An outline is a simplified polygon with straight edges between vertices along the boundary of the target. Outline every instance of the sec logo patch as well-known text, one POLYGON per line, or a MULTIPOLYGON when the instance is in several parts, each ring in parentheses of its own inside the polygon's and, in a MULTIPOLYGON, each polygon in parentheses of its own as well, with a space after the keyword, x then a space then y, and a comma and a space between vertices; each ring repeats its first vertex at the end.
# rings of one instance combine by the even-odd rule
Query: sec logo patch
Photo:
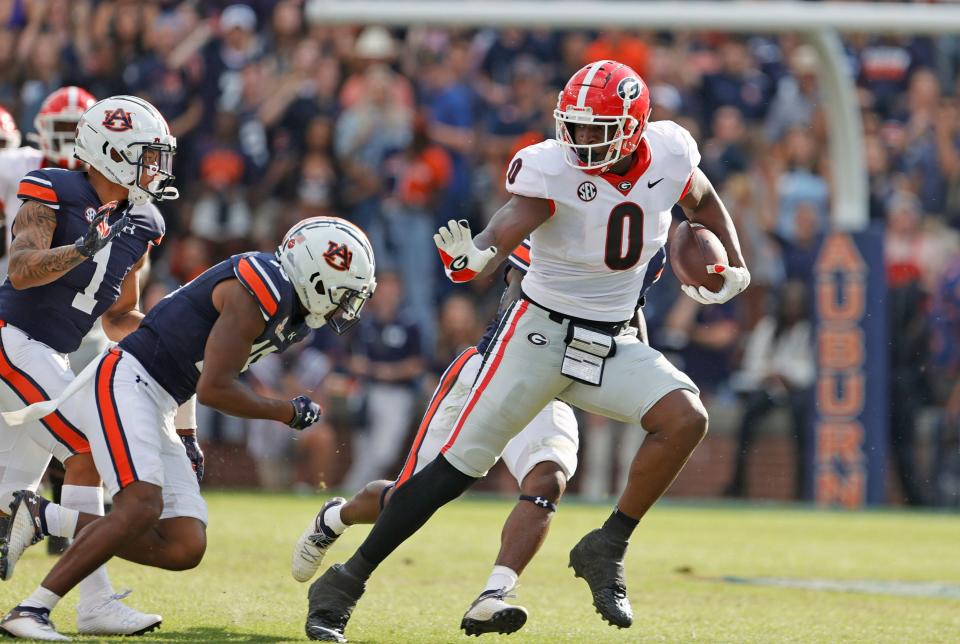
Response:
POLYGON ((579 185, 577 192, 578 196, 582 201, 587 202, 591 201, 597 196, 597 189, 594 183, 590 181, 585 181, 579 185))

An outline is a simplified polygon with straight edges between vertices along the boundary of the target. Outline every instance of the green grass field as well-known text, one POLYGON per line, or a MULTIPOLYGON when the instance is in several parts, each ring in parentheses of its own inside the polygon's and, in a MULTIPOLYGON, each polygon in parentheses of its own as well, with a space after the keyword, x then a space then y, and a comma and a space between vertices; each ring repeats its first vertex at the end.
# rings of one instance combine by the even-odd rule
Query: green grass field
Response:
MULTIPOLYGON (((880 512, 849 513, 757 506, 661 504, 647 517, 634 537, 628 559, 628 583, 635 614, 634 628, 619 631, 603 623, 593 610, 586 585, 566 567, 568 550, 582 534, 601 523, 610 508, 569 503, 561 506, 546 545, 520 581, 519 600, 532 613, 525 628, 512 636, 483 636, 484 642, 960 642, 960 599, 913 597, 732 584, 713 581, 722 576, 960 583, 960 516, 926 513, 880 512)), ((288 572, 292 545, 322 498, 210 492, 209 544, 205 561, 195 570, 175 574, 116 561, 109 565, 115 587, 136 589, 128 602, 142 610, 163 613, 163 629, 147 637, 148 641, 263 642, 303 640, 307 585, 295 582, 288 572)), ((346 632, 352 642, 383 643, 468 642, 457 628, 464 610, 481 589, 497 551, 501 524, 511 502, 473 498, 451 504, 379 569, 346 632)), ((40 548, 27 551, 12 581, 0 585, 4 611, 34 588, 52 562, 40 548)), ((368 530, 362 527, 348 531, 330 552, 327 564, 348 558, 368 530)), ((52 616, 63 633, 75 632, 74 596, 63 601, 52 616)))

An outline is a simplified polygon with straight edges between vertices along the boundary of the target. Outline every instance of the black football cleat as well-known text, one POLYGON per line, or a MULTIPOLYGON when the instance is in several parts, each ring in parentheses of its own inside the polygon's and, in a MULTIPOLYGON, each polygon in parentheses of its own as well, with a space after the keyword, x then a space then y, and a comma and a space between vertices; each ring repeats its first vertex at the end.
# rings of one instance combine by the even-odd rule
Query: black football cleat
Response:
POLYGON ((600 529, 595 529, 583 537, 570 552, 569 567, 573 568, 575 576, 586 580, 592 593, 594 606, 603 619, 610 624, 619 628, 629 628, 633 621, 633 612, 626 591, 623 561, 627 544, 612 539, 600 529))
POLYGON ((329 568, 310 586, 308 594, 308 615, 305 627, 306 636, 312 640, 344 643, 348 641, 344 633, 351 614, 365 589, 365 583, 349 573, 342 564, 335 564, 329 568))

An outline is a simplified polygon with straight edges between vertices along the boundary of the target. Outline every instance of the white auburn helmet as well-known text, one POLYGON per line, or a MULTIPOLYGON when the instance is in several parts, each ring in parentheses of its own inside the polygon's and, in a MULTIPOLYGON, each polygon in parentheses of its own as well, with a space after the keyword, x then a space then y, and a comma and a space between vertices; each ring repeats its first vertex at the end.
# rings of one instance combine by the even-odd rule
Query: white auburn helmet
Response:
POLYGON ((101 173, 112 182, 129 188, 128 200, 137 206, 153 200, 169 200, 178 198, 179 192, 171 185, 173 181, 172 164, 176 149, 176 139, 170 133, 168 124, 156 108, 146 101, 135 96, 119 95, 98 101, 83 113, 78 123, 75 147, 75 156, 101 173), (145 171, 152 178, 147 186, 140 186, 140 180, 145 171), (143 159, 146 152, 154 152, 149 159, 143 159))
POLYGON ((288 231, 276 252, 283 271, 292 283, 303 306, 307 309, 306 324, 313 329, 328 323, 337 334, 341 334, 355 324, 365 303, 373 294, 376 287, 374 254, 370 242, 361 229, 346 220, 334 217, 314 217, 300 221, 288 231))

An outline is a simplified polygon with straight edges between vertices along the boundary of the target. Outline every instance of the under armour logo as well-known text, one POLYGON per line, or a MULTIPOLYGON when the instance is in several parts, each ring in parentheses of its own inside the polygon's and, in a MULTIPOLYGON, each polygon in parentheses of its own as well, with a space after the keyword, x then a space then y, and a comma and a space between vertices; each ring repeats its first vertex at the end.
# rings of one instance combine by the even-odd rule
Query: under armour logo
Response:
POLYGON ((146 386, 150 383, 142 379, 140 375, 135 375, 135 380, 136 384, 138 384, 142 383, 146 386))
POLYGON ((539 506, 545 508, 549 507, 550 504, 548 500, 542 497, 537 496, 534 500, 534 503, 539 506))

